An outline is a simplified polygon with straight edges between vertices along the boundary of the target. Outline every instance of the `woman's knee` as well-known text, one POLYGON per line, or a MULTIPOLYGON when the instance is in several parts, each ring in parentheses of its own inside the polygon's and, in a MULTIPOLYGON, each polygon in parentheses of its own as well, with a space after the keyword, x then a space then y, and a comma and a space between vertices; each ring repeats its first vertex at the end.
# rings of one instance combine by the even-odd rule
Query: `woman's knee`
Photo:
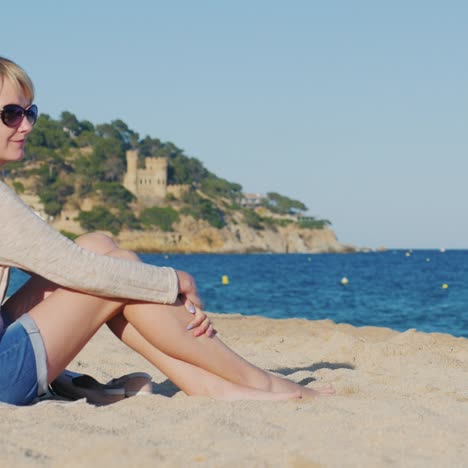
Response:
POLYGON ((82 235, 75 239, 75 243, 84 249, 88 250, 101 255, 105 255, 119 248, 112 238, 102 233, 98 232, 93 232, 82 235))
POLYGON ((131 251, 118 248, 108 254, 110 256, 127 260, 140 262, 141 261, 137 254, 131 251))
POLYGON ((139 257, 133 252, 128 250, 120 249, 113 239, 103 233, 97 232, 91 232, 78 237, 75 241, 79 246, 85 249, 101 255, 106 255, 118 258, 134 261, 140 261, 139 257))

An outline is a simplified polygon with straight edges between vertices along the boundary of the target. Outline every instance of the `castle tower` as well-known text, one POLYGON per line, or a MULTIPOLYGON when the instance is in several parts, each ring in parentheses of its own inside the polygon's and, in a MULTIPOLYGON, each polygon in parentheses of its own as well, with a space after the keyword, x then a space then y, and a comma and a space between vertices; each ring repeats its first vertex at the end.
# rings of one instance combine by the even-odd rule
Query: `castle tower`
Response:
POLYGON ((132 149, 126 152, 127 164, 127 171, 125 175, 123 184, 125 188, 135 195, 139 202, 147 206, 153 206, 159 204, 165 197, 167 193, 167 158, 149 157, 145 158, 145 165, 144 169, 138 169, 138 153, 132 149))
POLYGON ((123 182, 124 187, 136 196, 138 197, 137 192, 137 174, 138 154, 136 150, 129 150, 126 152, 127 170, 123 182))

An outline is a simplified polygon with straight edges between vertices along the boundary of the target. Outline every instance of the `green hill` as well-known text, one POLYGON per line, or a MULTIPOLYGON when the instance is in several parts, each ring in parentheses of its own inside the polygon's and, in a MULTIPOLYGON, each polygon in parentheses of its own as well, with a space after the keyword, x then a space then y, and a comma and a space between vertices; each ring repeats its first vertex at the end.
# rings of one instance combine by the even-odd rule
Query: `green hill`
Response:
POLYGON ((303 203, 274 192, 268 193, 256 209, 243 207, 243 193, 241 185, 219 177, 207 169, 200 160, 187 155, 173 143, 148 136, 142 138, 121 120, 115 120, 110 123, 95 125, 87 120, 79 121, 71 112, 63 112, 57 121, 46 115, 41 115, 27 143, 25 161, 9 164, 2 168, 4 178, 20 193, 38 197, 50 221, 60 216, 65 207, 76 207, 76 220, 84 230, 108 230, 117 236, 122 230, 141 231, 156 228, 169 233, 183 216, 206 221, 212 228, 221 229, 228 225, 243 223, 256 230, 274 230, 292 223, 299 228, 321 229, 330 224, 327 220, 299 217, 308 209, 303 203), (137 150, 139 159, 138 164, 142 166, 146 157, 161 157, 167 159, 167 185, 184 185, 186 189, 178 196, 170 193, 155 206, 144 206, 122 184, 126 169, 126 154, 127 150, 137 150), (87 209, 81 205, 84 198, 93 200, 92 208, 87 209))

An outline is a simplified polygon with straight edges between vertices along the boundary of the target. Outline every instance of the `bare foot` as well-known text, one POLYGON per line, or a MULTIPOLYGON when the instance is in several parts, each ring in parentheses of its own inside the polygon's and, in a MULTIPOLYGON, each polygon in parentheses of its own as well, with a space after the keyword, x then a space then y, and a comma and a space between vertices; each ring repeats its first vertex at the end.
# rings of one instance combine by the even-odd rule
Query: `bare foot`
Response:
POLYGON ((316 388, 314 388, 302 387, 301 393, 301 397, 306 398, 312 398, 324 396, 328 396, 335 395, 336 391, 334 387, 330 384, 322 387, 316 388))
POLYGON ((302 396, 300 391, 282 392, 275 393, 251 388, 238 386, 234 386, 230 390, 221 395, 214 397, 219 400, 229 401, 244 400, 273 401, 279 400, 300 399, 302 396))
POLYGON ((268 374, 270 378, 271 382, 271 391, 276 392, 292 392, 297 391, 300 393, 301 397, 305 398, 334 395, 336 392, 333 386, 331 384, 313 389, 301 385, 288 379, 276 376, 272 374, 268 374))

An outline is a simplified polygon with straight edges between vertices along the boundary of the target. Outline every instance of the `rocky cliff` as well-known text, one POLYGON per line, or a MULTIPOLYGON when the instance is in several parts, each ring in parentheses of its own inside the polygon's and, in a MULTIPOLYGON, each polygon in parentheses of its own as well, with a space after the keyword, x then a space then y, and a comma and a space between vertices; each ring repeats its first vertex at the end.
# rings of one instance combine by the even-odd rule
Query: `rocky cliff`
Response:
MULTIPOLYGON (((341 253, 354 252, 360 250, 354 246, 339 243, 332 229, 325 227, 321 229, 301 229, 294 223, 272 229, 265 228, 260 230, 252 228, 239 220, 221 229, 216 229, 203 220, 196 220, 189 216, 181 216, 181 221, 174 224, 174 232, 164 232, 158 229, 137 231, 121 231, 116 239, 121 247, 135 251, 181 253, 236 253, 259 252, 288 253, 341 253)), ((63 212, 61 216, 49 220, 53 227, 60 230, 78 234, 82 234, 86 232, 77 221, 78 210, 63 212)), ((38 214, 47 219, 38 195, 20 195, 38 214)), ((82 209, 91 209, 83 203, 82 209)))
POLYGON ((256 230, 244 224, 229 225, 221 229, 215 229, 205 222, 188 217, 183 217, 182 221, 176 224, 174 232, 162 232, 158 230, 144 231, 122 231, 117 239, 121 247, 137 251, 179 253, 236 253, 259 252, 290 253, 313 253, 334 252, 339 253, 352 252, 358 250, 353 246, 345 245, 338 242, 333 231, 329 228, 317 229, 300 229, 294 226, 279 227, 275 230, 256 230))

